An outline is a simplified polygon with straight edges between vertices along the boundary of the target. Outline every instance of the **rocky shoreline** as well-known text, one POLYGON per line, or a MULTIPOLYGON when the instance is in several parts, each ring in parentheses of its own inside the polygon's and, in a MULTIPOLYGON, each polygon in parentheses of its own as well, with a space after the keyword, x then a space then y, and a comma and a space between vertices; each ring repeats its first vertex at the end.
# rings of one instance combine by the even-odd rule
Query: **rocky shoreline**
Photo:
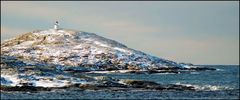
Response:
POLYGON ((98 73, 103 73, 107 74, 110 73, 137 74, 146 74, 167 73, 177 74, 186 73, 200 71, 213 70, 217 70, 213 68, 201 67, 193 67, 187 68, 171 67, 143 70, 130 69, 120 70, 76 70, 77 69, 68 70, 72 67, 68 67, 67 71, 66 68, 62 69, 57 66, 50 65, 46 64, 37 64, 39 63, 32 64, 28 64, 23 61, 13 57, 5 57, 1 56, 1 91, 49 91, 55 89, 78 88, 82 89, 99 90, 107 88, 111 90, 112 89, 130 89, 153 90, 189 90, 194 91, 196 89, 192 86, 188 86, 172 84, 161 84, 151 81, 136 80, 124 79, 115 79, 111 77, 105 76, 90 76, 87 74, 98 73))
POLYGON ((50 91, 56 89, 62 89, 73 88, 77 88, 85 90, 106 90, 104 89, 113 90, 125 90, 130 89, 149 90, 185 90, 189 90, 193 91, 196 89, 192 86, 188 86, 172 84, 164 85, 154 82, 150 81, 134 80, 128 80, 130 79, 123 80, 119 80, 113 79, 110 77, 102 76, 101 75, 97 81, 97 82, 90 84, 75 84, 67 86, 61 87, 45 87, 27 86, 29 85, 21 86, 7 86, 1 85, 0 90, 3 91, 50 91))
POLYGON ((181 98, 184 99, 191 98, 214 99, 218 98, 222 99, 223 98, 227 99, 231 98, 235 99, 239 92, 239 90, 207 91, 200 90, 193 85, 174 84, 170 84, 166 83, 164 84, 153 81, 142 80, 128 79, 118 79, 104 75, 109 74, 128 74, 137 75, 141 74, 148 75, 152 74, 152 75, 160 73, 162 74, 166 73, 177 74, 189 74, 192 72, 209 71, 213 71, 217 69, 206 67, 202 67, 180 68, 174 67, 153 69, 149 70, 137 70, 135 69, 117 70, 62 70, 54 66, 50 66, 46 64, 27 64, 20 60, 12 58, 13 59, 7 59, 1 60, 1 88, 0 86, 1 94, 1 99, 16 99, 20 98, 25 99, 86 99, 177 99, 181 98), (12 81, 11 78, 19 80, 12 81), (226 97, 230 95, 234 95, 231 97, 226 97), (89 74, 97 74, 92 76, 89 74))

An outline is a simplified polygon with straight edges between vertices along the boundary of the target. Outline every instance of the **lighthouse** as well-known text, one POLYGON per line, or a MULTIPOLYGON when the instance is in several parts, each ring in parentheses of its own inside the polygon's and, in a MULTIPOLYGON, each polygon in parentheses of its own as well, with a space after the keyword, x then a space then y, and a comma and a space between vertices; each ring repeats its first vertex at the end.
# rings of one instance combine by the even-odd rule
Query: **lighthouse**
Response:
POLYGON ((57 30, 59 29, 59 24, 57 20, 54 25, 54 29, 57 30))

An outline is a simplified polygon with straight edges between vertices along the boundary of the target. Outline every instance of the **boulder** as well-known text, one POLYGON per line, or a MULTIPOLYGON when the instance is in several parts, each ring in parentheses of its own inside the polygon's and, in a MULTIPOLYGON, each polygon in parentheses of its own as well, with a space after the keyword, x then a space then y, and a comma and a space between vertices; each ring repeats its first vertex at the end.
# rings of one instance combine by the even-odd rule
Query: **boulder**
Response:
POLYGON ((122 80, 122 82, 128 86, 135 88, 145 88, 151 86, 156 86, 161 85, 155 82, 149 81, 135 80, 122 80))

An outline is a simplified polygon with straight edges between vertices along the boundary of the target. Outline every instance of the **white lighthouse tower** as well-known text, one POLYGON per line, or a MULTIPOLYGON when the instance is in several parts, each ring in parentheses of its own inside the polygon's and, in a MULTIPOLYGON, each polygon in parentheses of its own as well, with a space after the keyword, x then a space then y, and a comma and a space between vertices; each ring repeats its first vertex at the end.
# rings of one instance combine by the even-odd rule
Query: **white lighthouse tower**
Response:
POLYGON ((57 20, 54 25, 54 29, 57 30, 59 29, 59 24, 57 20))

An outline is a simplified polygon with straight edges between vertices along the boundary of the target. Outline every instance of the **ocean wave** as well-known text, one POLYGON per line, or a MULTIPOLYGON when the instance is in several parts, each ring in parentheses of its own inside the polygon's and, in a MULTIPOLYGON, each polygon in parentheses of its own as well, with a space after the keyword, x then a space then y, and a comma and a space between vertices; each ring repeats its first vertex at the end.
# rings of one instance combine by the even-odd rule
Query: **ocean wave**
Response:
POLYGON ((199 74, 199 72, 190 72, 190 74, 199 74))
POLYGON ((230 90, 235 89, 227 86, 223 86, 211 85, 199 85, 187 84, 183 84, 179 82, 174 84, 178 85, 191 86, 195 88, 197 90, 211 91, 224 90, 230 90))
POLYGON ((220 71, 225 71, 222 69, 218 69, 218 68, 215 70, 220 71))

